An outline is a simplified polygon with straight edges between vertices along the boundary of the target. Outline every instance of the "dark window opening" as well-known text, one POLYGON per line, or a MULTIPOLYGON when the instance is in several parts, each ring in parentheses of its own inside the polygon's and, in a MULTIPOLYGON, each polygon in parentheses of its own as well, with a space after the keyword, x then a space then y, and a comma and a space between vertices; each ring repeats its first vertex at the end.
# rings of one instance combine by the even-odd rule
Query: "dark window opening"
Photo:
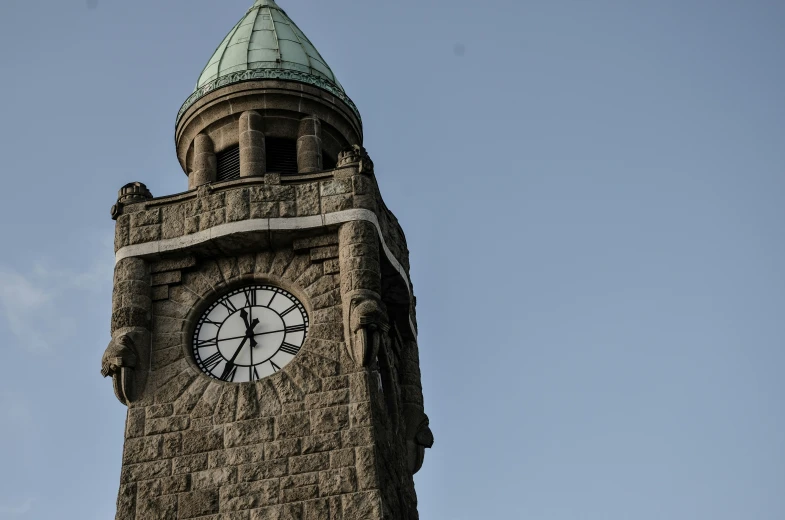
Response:
POLYGON ((265 138, 266 154, 266 170, 271 173, 290 174, 298 174, 297 157, 297 148, 296 141, 292 139, 267 137, 265 138))
POLYGON ((331 158, 327 153, 323 151, 322 154, 322 166, 323 170, 331 170, 336 168, 336 160, 331 158))
POLYGON ((216 154, 217 160, 217 181, 225 181, 239 179, 240 177, 240 153, 239 146, 235 146, 216 154))

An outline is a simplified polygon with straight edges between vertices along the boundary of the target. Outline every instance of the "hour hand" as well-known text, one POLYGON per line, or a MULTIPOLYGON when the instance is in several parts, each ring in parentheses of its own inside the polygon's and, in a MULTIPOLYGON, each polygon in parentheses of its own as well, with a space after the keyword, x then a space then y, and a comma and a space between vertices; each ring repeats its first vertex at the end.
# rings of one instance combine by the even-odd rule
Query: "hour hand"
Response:
POLYGON ((254 337, 254 331, 255 327, 259 324, 259 320, 255 318, 247 329, 247 334, 251 341, 252 347, 256 347, 258 344, 254 337))
POLYGON ((243 320, 246 327, 246 331, 252 327, 249 326, 248 319, 248 315, 247 311, 243 308, 240 312, 240 314, 243 320))

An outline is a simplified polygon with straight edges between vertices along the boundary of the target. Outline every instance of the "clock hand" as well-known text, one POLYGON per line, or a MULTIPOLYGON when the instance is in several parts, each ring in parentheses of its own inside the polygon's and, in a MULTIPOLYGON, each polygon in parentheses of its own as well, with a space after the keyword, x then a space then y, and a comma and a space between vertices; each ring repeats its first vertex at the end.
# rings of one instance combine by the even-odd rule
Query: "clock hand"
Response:
POLYGON ((246 329, 246 331, 250 328, 248 318, 249 315, 244 308, 240 311, 240 314, 244 322, 246 329))
POLYGON ((232 357, 227 363, 223 372, 220 379, 225 380, 227 379, 229 375, 235 367, 234 362, 244 346, 249 337, 247 334, 242 341, 232 357))
POLYGON ((246 334, 239 346, 232 357, 227 363, 223 373, 221 379, 225 380, 235 367, 234 363, 239 354, 242 350, 246 342, 250 339, 255 347, 256 342, 253 338, 253 328, 258 325, 259 321, 258 319, 254 319, 251 323, 246 332, 246 334))
POLYGON ((254 333, 254 328, 259 324, 259 320, 258 319, 254 319, 251 323, 250 327, 248 327, 246 331, 246 335, 251 339, 252 347, 257 347, 258 343, 254 338, 255 334, 254 333))

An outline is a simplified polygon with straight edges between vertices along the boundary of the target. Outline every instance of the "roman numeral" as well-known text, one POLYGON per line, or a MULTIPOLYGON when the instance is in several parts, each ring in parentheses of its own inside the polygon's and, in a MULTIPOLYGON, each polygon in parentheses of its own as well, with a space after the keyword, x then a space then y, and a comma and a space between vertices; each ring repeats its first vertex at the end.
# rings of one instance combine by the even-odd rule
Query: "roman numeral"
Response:
POLYGON ((209 319, 205 319, 204 322, 206 324, 215 325, 213 326, 220 327, 221 325, 221 323, 215 322, 209 319))
POLYGON ((292 305, 292 306, 279 315, 282 317, 284 317, 291 312, 297 308, 297 306, 296 305, 292 305))
POLYGON ((230 299, 225 299, 220 302, 227 310, 230 314, 232 314, 237 311, 237 309, 230 299))
POLYGON ((279 350, 289 354, 291 355, 295 355, 299 352, 300 348, 301 347, 297 346, 284 342, 280 348, 279 350))
POLYGON ((244 290, 244 294, 246 301, 246 306, 251 307, 256 306, 257 300, 256 289, 244 290))
POLYGON ((249 367, 249 380, 252 381, 258 380, 260 379, 259 375, 255 366, 251 366, 253 367, 249 367))
POLYGON ((270 307, 275 298, 278 294, 279 293, 274 293, 272 297, 269 302, 268 301, 267 307, 270 307))
POLYGON ((277 372, 281 370, 281 367, 277 365, 277 364, 272 361, 270 361, 271 364, 274 371, 275 372, 277 372))
POLYGON ((216 347, 218 346, 217 342, 217 338, 218 337, 204 340, 198 340, 197 343, 197 348, 199 349, 209 347, 216 347))
POLYGON ((304 323, 299 325, 291 326, 285 328, 285 332, 288 333, 300 332, 304 332, 306 328, 304 323))
POLYGON ((203 365, 207 370, 212 371, 223 359, 223 357, 219 351, 203 361, 203 365))

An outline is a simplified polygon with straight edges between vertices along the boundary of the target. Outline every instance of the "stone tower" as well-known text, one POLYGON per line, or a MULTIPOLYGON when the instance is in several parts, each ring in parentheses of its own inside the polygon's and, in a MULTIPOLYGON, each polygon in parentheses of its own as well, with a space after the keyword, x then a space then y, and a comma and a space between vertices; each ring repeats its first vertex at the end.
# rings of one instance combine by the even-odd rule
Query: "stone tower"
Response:
POLYGON ((410 520, 418 518, 413 480, 433 439, 424 410, 420 380, 414 298, 409 277, 408 249, 400 226, 381 198, 372 162, 363 148, 361 116, 316 48, 273 0, 257 0, 217 49, 177 116, 175 141, 178 159, 188 179, 188 191, 155 199, 142 182, 123 186, 111 214, 116 221, 116 261, 110 343, 102 359, 102 375, 111 377, 117 398, 128 408, 116 519, 129 520, 203 519, 410 520))

